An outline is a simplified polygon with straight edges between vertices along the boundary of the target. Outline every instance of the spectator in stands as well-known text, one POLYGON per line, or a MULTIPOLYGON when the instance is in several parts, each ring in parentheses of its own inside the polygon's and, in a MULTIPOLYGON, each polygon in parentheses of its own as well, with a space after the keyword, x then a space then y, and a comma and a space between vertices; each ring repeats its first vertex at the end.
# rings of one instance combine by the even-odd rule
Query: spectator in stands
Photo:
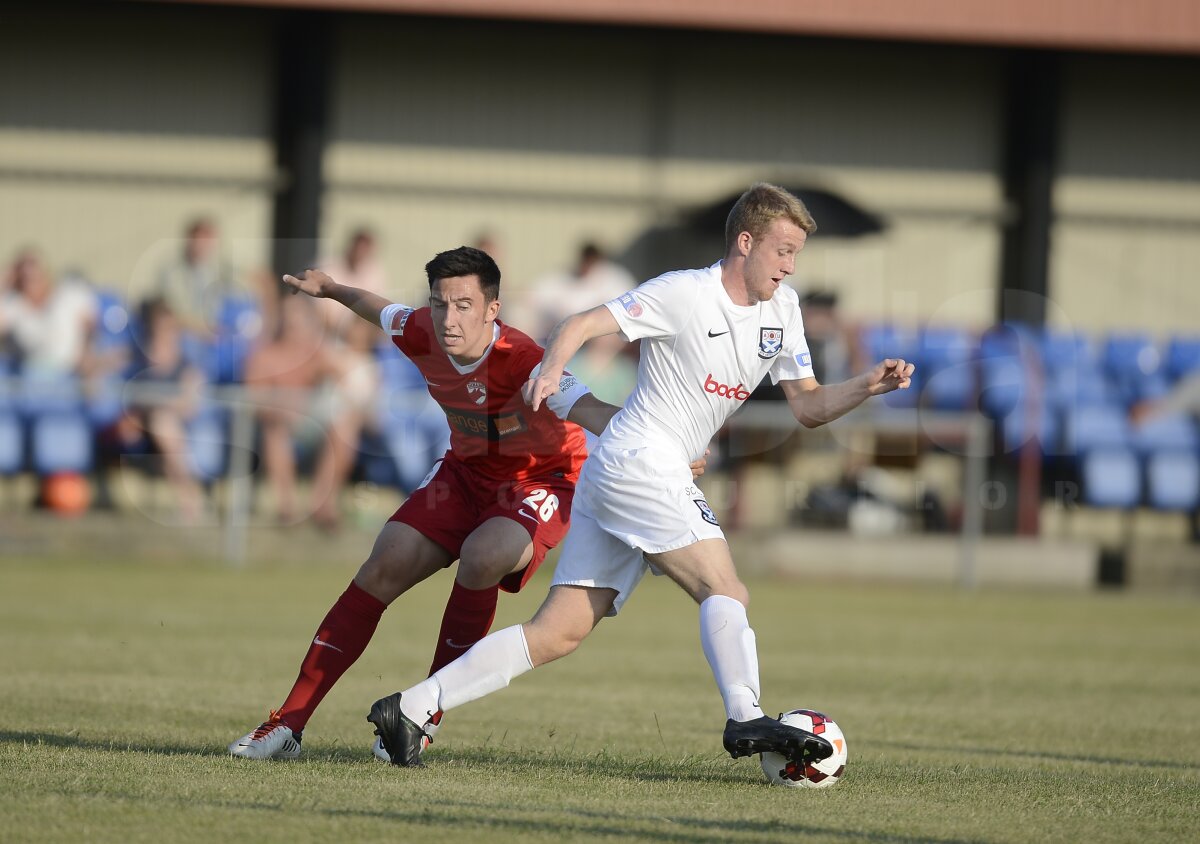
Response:
POLYGON ((637 380, 637 365, 630 357, 622 353, 627 344, 616 334, 595 338, 584 345, 568 364, 568 370, 582 382, 588 385, 594 395, 602 401, 621 406, 632 392, 637 380))
POLYGON ((0 336, 22 374, 39 377, 82 376, 87 374, 89 365, 88 351, 96 327, 97 303, 95 295, 87 285, 77 280, 65 280, 57 284, 41 256, 35 250, 27 248, 17 253, 7 275, 11 289, 0 295, 0 336))
POLYGON ((123 453, 142 451, 148 444, 150 451, 160 457, 163 474, 172 489, 182 524, 197 524, 203 510, 203 488, 192 472, 189 463, 186 423, 198 412, 204 381, 203 373, 186 359, 183 342, 183 329, 180 321, 164 299, 151 299, 142 304, 140 317, 141 337, 125 392, 124 411, 115 426, 116 442, 123 453))
POLYGON ((471 245, 475 248, 485 253, 494 260, 503 271, 503 247, 499 238, 494 231, 487 229, 482 229, 473 240, 471 245))
POLYGON ((636 286, 636 281, 627 270, 607 258, 599 246, 591 241, 581 245, 575 265, 569 270, 544 277, 536 282, 527 302, 529 317, 529 334, 542 343, 553 327, 567 317, 615 299, 636 286))
POLYGON ((162 299, 187 330, 208 338, 216 328, 222 300, 239 293, 232 266, 221 254, 218 230, 215 222, 205 216, 192 221, 187 227, 184 245, 180 254, 159 269, 150 298, 162 299))
MULTIPOLYGON (((319 262, 323 271, 335 278, 346 279, 345 283, 379 295, 388 295, 387 279, 378 257, 378 244, 374 233, 366 227, 359 227, 352 232, 340 256, 319 262)), ((345 308, 328 299, 316 300, 322 320, 331 338, 340 343, 360 320, 345 308)))
POLYGON ((371 352, 375 329, 364 323, 365 330, 348 330, 344 344, 338 348, 323 342, 320 319, 310 299, 285 295, 280 304, 280 320, 275 335, 252 351, 246 367, 246 385, 274 392, 262 394, 259 416, 262 431, 263 465, 276 502, 278 520, 283 525, 298 521, 296 488, 296 437, 307 439, 319 449, 309 511, 319 527, 333 529, 339 524, 338 495, 354 462, 361 428, 374 395, 377 377, 371 352))
POLYGON ((808 342, 815 376, 820 383, 835 383, 845 379, 865 366, 859 351, 860 344, 851 326, 845 323, 838 308, 838 298, 836 292, 814 289, 800 296, 800 304, 804 325, 805 338, 808 342))
POLYGON ((359 319, 349 327, 343 337, 343 341, 332 361, 332 377, 323 395, 325 403, 319 415, 326 423, 324 442, 315 472, 312 494, 313 519, 322 529, 335 530, 340 526, 339 495, 356 463, 361 435, 374 407, 380 382, 379 366, 373 352, 380 331, 378 327, 359 319))

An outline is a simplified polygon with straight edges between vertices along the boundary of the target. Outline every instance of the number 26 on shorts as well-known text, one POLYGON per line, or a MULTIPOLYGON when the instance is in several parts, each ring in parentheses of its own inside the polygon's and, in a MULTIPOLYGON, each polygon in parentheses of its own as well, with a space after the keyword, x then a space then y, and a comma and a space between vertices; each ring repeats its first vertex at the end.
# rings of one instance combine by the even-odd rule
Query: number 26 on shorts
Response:
POLYGON ((527 497, 522 500, 522 505, 527 507, 538 515, 543 522, 549 521, 559 507, 559 500, 556 494, 548 494, 545 489, 533 489, 527 497))

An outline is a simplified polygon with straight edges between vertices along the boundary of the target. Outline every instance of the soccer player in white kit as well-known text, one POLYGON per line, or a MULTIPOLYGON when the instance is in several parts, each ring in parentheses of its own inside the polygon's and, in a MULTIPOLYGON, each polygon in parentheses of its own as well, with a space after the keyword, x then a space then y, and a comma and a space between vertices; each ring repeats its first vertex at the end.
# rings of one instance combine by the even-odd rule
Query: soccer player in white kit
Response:
POLYGON ((755 637, 746 617, 749 592, 739 579, 718 520, 694 481, 688 463, 703 454, 707 444, 766 374, 781 385, 797 422, 812 428, 839 418, 869 397, 909 387, 914 366, 901 359, 887 359, 860 375, 837 385, 819 385, 814 377, 796 293, 783 284, 815 223, 801 201, 779 187, 762 183, 752 186, 732 208, 726 226, 726 257, 708 268, 667 273, 610 302, 564 320, 552 333, 539 372, 524 385, 525 400, 535 409, 558 389, 565 364, 588 339, 618 332, 629 341, 642 340, 637 386, 585 462, 576 492, 571 523, 549 594, 531 621, 493 633, 419 685, 377 701, 368 717, 395 765, 419 765, 425 726, 435 712, 446 711, 507 686, 513 677, 572 652, 604 616, 616 614, 648 569, 671 578, 700 605, 700 640, 728 713, 723 744, 734 758, 766 751, 779 752, 798 765, 831 756, 829 741, 765 716, 759 705, 760 685, 755 637))

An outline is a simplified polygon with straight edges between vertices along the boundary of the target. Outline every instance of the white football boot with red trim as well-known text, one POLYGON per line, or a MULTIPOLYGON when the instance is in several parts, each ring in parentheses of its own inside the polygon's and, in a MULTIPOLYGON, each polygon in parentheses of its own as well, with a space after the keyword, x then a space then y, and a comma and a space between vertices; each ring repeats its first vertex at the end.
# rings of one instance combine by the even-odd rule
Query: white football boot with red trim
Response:
POLYGON ((301 735, 294 733, 281 719, 278 711, 272 709, 269 719, 261 724, 256 729, 230 744, 228 748, 231 755, 240 758, 260 760, 277 759, 297 759, 301 752, 301 735))

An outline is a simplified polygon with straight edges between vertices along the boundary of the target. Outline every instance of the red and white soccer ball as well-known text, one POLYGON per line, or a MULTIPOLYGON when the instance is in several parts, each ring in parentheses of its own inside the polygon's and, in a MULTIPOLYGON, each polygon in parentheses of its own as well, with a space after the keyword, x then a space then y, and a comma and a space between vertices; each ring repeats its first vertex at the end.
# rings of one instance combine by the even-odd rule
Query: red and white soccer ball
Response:
POLYGON ((797 709, 783 714, 779 719, 784 723, 824 737, 833 744, 835 751, 831 757, 810 765, 792 764, 781 754, 770 752, 761 754, 761 765, 768 779, 772 784, 795 788, 825 789, 836 784, 844 774, 848 757, 846 741, 841 729, 832 719, 821 713, 805 709, 797 709))

